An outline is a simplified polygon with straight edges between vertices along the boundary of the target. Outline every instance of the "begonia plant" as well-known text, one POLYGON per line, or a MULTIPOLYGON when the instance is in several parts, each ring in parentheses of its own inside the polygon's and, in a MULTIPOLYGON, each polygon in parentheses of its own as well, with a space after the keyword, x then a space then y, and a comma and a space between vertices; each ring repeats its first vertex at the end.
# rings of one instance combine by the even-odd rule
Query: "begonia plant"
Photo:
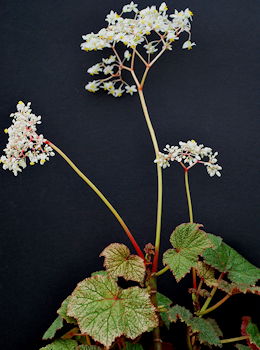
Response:
POLYGON ((206 232, 201 224, 194 221, 192 202, 189 183, 189 175, 192 168, 201 165, 205 166, 208 175, 220 177, 222 168, 217 162, 218 153, 194 140, 181 141, 175 146, 167 145, 160 151, 156 134, 148 110, 144 94, 146 79, 150 71, 163 54, 173 50, 176 41, 180 41, 183 50, 192 50, 195 45, 191 38, 191 26, 193 14, 189 8, 169 14, 166 3, 162 3, 159 7, 151 6, 141 9, 133 1, 125 6, 119 12, 111 11, 105 18, 106 26, 97 32, 84 35, 81 47, 84 51, 104 50, 109 53, 97 63, 88 69, 88 73, 96 78, 86 84, 86 90, 94 93, 102 90, 116 98, 126 94, 131 95, 138 94, 154 150, 154 159, 150 165, 156 167, 157 177, 157 207, 154 245, 148 242, 144 248, 140 247, 133 234, 119 213, 105 196, 94 184, 54 143, 37 132, 37 127, 41 122, 41 117, 32 113, 31 103, 18 102, 16 112, 11 114, 12 125, 4 131, 8 134, 8 142, 1 158, 3 169, 11 171, 16 176, 28 165, 43 164, 58 153, 97 195, 114 215, 132 244, 132 252, 125 244, 112 242, 108 247, 103 247, 100 255, 104 260, 104 270, 95 272, 81 281, 57 310, 57 317, 42 337, 50 343, 43 346, 40 350, 88 350, 115 349, 138 350, 147 349, 142 337, 143 333, 151 334, 152 348, 156 350, 174 349, 173 344, 167 344, 161 335, 161 328, 168 328, 174 335, 174 324, 180 321, 185 324, 187 349, 194 350, 223 346, 232 342, 237 349, 260 349, 260 333, 248 315, 242 319, 241 333, 233 338, 225 338, 215 319, 210 317, 213 312, 234 295, 249 293, 260 294, 260 289, 257 285, 260 275, 260 270, 249 262, 217 235, 206 232), (185 189, 187 198, 188 219, 184 214, 184 223, 180 223, 170 235, 170 248, 163 253, 162 263, 159 259, 161 232, 163 183, 162 173, 173 163, 180 165, 183 169, 185 189), (168 272, 168 278, 173 278, 178 282, 190 273, 192 282, 189 291, 193 306, 192 311, 158 292, 157 281, 160 276, 168 272), (132 286, 124 288, 119 282, 120 279, 132 282, 132 286), (143 65, 143 72, 136 68, 137 62, 143 65))

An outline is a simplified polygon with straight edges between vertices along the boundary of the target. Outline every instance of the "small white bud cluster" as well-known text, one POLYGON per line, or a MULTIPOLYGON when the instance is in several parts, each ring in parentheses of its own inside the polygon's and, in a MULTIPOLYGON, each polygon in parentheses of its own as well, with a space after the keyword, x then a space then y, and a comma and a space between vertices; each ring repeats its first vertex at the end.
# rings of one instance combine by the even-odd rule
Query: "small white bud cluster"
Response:
POLYGON ((3 169, 12 171, 15 176, 25 168, 26 168, 27 164, 26 160, 29 159, 30 166, 36 163, 40 163, 42 165, 48 160, 50 156, 54 156, 53 149, 46 143, 47 141, 42 134, 38 135, 36 126, 41 123, 41 116, 37 116, 32 113, 30 101, 26 106, 22 101, 19 101, 17 105, 17 112, 10 114, 13 119, 12 124, 9 128, 4 130, 9 136, 8 142, 4 151, 5 155, 1 155, 0 161, 3 165, 3 169))
POLYGON ((179 141, 179 146, 173 146, 167 145, 164 149, 165 153, 160 152, 157 158, 154 162, 159 164, 162 168, 166 168, 170 166, 170 161, 176 161, 180 163, 187 171, 195 165, 199 163, 203 164, 206 168, 208 173, 211 177, 215 175, 219 177, 221 176, 220 170, 223 168, 217 164, 217 158, 218 152, 213 153, 212 148, 206 147, 202 144, 198 145, 196 141, 190 140, 186 142, 179 141))

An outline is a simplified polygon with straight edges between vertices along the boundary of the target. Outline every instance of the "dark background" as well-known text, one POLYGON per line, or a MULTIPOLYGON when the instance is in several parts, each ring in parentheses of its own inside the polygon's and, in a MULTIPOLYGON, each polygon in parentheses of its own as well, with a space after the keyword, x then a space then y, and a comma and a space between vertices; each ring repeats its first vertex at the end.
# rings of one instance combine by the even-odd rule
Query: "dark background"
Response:
MULTIPOLYGON (((156 204, 156 172, 153 164, 154 154, 137 96, 117 99, 102 93, 93 95, 83 89, 89 78, 86 72, 88 68, 110 52, 86 53, 80 50, 81 36, 104 26, 105 15, 112 9, 118 11, 125 2, 120 0, 71 0, 19 1, 7 0, 1 2, 0 38, 1 42, 1 81, 0 130, 10 125, 9 114, 14 111, 18 100, 31 101, 34 113, 43 115, 43 123, 39 130, 71 157, 107 196, 118 210, 134 233, 141 246, 154 239, 156 204)), ((180 49, 179 45, 171 52, 166 53, 150 72, 145 92, 161 149, 166 143, 175 144, 180 140, 195 139, 219 152, 219 162, 223 167, 222 178, 210 178, 203 167, 198 167, 191 172, 191 187, 196 221, 204 224, 207 231, 220 235, 251 262, 257 265, 260 261, 258 217, 259 193, 259 130, 257 98, 258 39, 259 1, 231 1, 180 0, 169 3, 170 10, 190 7, 194 13, 193 40, 198 44, 191 52, 180 49)), ((1 344, 4 349, 37 350, 41 343, 40 338, 55 316, 55 311, 66 296, 71 293, 77 283, 102 266, 102 259, 98 257, 102 249, 111 242, 128 242, 116 220, 96 196, 73 172, 58 155, 42 167, 38 165, 25 171, 16 178, 9 172, 1 171, 0 197, 1 201, 1 344)), ((162 249, 169 248, 169 236, 175 225, 188 220, 181 168, 175 166, 164 171, 164 203, 162 249)), ((223 309, 214 313, 224 328, 225 337, 238 336, 241 315, 250 314, 258 321, 257 296, 234 296, 223 309)), ((191 298, 183 296, 186 287, 191 285, 187 278, 177 286, 170 273, 159 281, 159 288, 176 302, 183 303, 191 298)), ((160 1, 138 1, 143 6, 160 5, 160 1)), ((0 142, 3 150, 8 137, 2 132, 0 142)))

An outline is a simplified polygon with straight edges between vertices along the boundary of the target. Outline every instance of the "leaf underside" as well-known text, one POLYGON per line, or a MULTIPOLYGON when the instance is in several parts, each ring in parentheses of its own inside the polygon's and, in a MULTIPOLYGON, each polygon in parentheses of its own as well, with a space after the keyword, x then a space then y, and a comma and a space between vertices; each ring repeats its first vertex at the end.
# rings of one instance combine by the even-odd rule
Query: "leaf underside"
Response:
POLYGON ((247 284, 237 283, 231 282, 231 283, 227 281, 222 279, 219 283, 215 277, 215 269, 201 261, 199 261, 196 266, 196 270, 199 277, 202 278, 204 283, 209 287, 216 287, 221 290, 231 295, 239 293, 251 293, 255 294, 260 295, 260 287, 256 286, 251 286, 247 284))
POLYGON ((150 297, 147 291, 138 287, 133 287, 126 289, 122 289, 117 285, 115 280, 107 276, 96 276, 86 279, 79 283, 77 287, 72 294, 68 307, 68 315, 77 319, 81 333, 90 335, 95 340, 107 347, 111 345, 115 338, 124 335, 130 339, 134 339, 151 328, 155 328, 158 324, 158 320, 155 312, 155 308, 150 301, 150 297))
POLYGON ((192 267, 195 267, 199 258, 207 248, 211 248, 215 246, 211 237, 205 232, 200 229, 201 225, 197 224, 185 223, 187 224, 182 224, 176 227, 171 236, 170 241, 174 249, 170 249, 165 252, 163 256, 163 263, 169 266, 175 277, 178 282, 182 278, 189 272, 192 267))
POLYGON ((212 266, 221 272, 225 272, 228 273, 228 278, 233 282, 239 285, 251 286, 255 284, 260 277, 260 269, 256 267, 249 262, 237 252, 232 248, 223 242, 217 249, 208 249, 204 252, 203 256, 206 263, 212 266))
POLYGON ((114 278, 121 277, 125 278, 126 280, 130 280, 142 283, 144 279, 145 275, 145 265, 143 259, 136 255, 131 255, 128 247, 123 244, 113 243, 106 247, 99 256, 104 256, 105 260, 104 261, 104 265, 109 275, 114 278))
POLYGON ((184 307, 176 305, 169 310, 168 315, 170 321, 175 322, 179 319, 187 324, 191 328, 193 332, 198 332, 198 337, 200 342, 221 347, 222 347, 219 337, 223 334, 219 328, 215 320, 209 319, 205 319, 197 317, 193 317, 192 313, 184 307))
POLYGON ((51 325, 46 331, 43 336, 42 338, 43 340, 52 339, 55 335, 57 331, 63 327, 63 318, 60 316, 58 316, 51 325))
POLYGON ((215 273, 214 269, 210 266, 199 260, 196 266, 196 270, 199 277, 203 279, 203 281, 207 286, 211 287, 216 285, 217 284, 217 280, 215 277, 215 273))
POLYGON ((41 348, 40 350, 76 350, 77 342, 74 340, 67 340, 59 339, 57 340, 56 340, 52 343, 47 345, 47 346, 41 348))

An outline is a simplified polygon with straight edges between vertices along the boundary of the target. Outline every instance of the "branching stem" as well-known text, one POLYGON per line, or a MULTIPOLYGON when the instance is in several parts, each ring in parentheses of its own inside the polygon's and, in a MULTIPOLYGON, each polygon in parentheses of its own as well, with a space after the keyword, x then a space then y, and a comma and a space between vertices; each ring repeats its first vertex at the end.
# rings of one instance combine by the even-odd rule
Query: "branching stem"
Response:
POLYGON ((196 315, 200 316, 204 315, 213 311, 223 304, 226 300, 228 300, 231 296, 232 295, 228 294, 226 296, 221 299, 221 300, 211 307, 207 309, 205 311, 201 311, 196 315))
POLYGON ((221 273, 219 277, 217 282, 217 286, 213 287, 211 291, 210 295, 206 300, 199 313, 203 313, 208 307, 218 288, 218 285, 219 283, 222 279, 224 275, 224 273, 221 273))

